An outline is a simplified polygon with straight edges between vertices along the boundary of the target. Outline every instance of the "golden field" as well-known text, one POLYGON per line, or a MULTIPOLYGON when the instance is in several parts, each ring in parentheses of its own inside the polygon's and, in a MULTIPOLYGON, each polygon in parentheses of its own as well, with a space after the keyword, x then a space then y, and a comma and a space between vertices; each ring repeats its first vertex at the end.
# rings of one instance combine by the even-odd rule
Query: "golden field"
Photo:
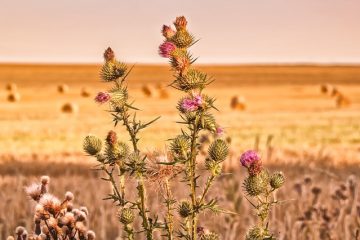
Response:
MULTIPOLYGON (((278 192, 278 197, 287 200, 272 212, 272 227, 281 239, 356 239, 356 233, 360 227, 360 186, 358 182, 360 174, 360 67, 356 66, 199 66, 216 80, 205 92, 217 98, 216 106, 221 110, 215 114, 218 123, 225 127, 226 136, 230 136, 232 153, 225 167, 226 171, 233 174, 223 176, 211 192, 218 196, 221 204, 239 215, 221 216, 223 221, 204 215, 201 223, 221 233, 224 240, 244 239, 245 230, 254 223, 253 213, 241 190, 241 182, 246 172, 240 168, 237 158, 242 152, 250 148, 259 148, 266 165, 284 172, 287 177, 285 187, 278 192), (320 92, 323 84, 334 86, 351 101, 350 106, 336 107, 335 98, 320 92), (230 109, 230 100, 234 95, 245 99, 246 110, 242 111, 230 109)), ((106 85, 98 80, 99 65, 0 65, 0 240, 11 234, 17 225, 26 225, 31 230, 33 206, 26 199, 23 186, 45 174, 52 178, 51 189, 58 197, 70 189, 76 196, 75 203, 89 207, 90 227, 95 230, 99 240, 114 239, 122 235, 111 203, 101 200, 109 191, 109 185, 99 179, 99 173, 89 170, 96 163, 82 153, 82 139, 89 133, 104 136, 113 126, 104 106, 99 106, 92 100, 97 92, 106 90, 106 85), (20 93, 20 101, 8 102, 10 91, 5 89, 8 83, 16 84, 15 92, 20 93), (74 113, 63 113, 60 108, 66 103, 72 103, 75 107, 74 113), (60 94, 58 86, 64 84, 68 86, 68 90, 60 94), (80 95, 84 87, 90 94, 89 98, 80 95)), ((149 121, 158 116, 162 117, 142 133, 140 145, 145 152, 165 148, 166 140, 177 134, 180 129, 175 122, 179 120, 175 107, 180 96, 176 90, 166 86, 172 81, 172 74, 166 66, 136 65, 128 79, 128 88, 135 105, 142 110, 137 116, 144 121, 149 121), (146 85, 153 94, 147 98, 142 89, 146 85), (160 98, 159 91, 167 91, 168 98, 160 98)), ((161 201, 161 197, 153 192, 148 200, 156 210, 156 202, 161 201)), ((116 130, 126 140, 125 131, 119 126, 116 130)))

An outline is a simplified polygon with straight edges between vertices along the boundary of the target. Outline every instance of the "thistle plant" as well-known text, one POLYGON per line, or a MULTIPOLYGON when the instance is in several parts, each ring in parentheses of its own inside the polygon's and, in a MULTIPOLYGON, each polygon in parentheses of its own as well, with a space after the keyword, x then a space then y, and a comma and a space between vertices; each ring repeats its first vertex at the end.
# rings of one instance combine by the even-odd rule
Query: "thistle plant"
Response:
POLYGON ((49 176, 42 176, 40 183, 33 183, 25 188, 25 191, 29 198, 36 202, 34 217, 34 228, 28 232, 23 226, 18 226, 15 231, 15 238, 9 235, 8 239, 27 240, 58 240, 62 239, 81 240, 95 240, 95 233, 92 231, 87 229, 88 215, 88 211, 86 207, 74 208, 73 204, 74 196, 72 192, 66 192, 63 201, 48 192, 48 188, 50 180, 49 176))
POLYGON ((169 26, 163 25, 162 33, 165 38, 164 42, 159 46, 159 53, 162 57, 169 58, 171 67, 174 73, 175 80, 169 85, 185 94, 179 101, 177 107, 181 119, 178 123, 184 125, 184 127, 179 135, 172 139, 170 145, 170 150, 173 157, 173 161, 167 164, 182 166, 183 180, 188 186, 189 199, 182 200, 178 205, 178 211, 183 220, 178 234, 178 238, 194 240, 198 238, 203 239, 218 239, 218 235, 214 233, 207 233, 203 234, 198 231, 198 227, 199 215, 208 209, 214 212, 221 211, 217 204, 217 199, 207 199, 208 193, 214 181, 221 173, 221 164, 226 158, 229 152, 227 143, 220 136, 223 130, 218 125, 211 111, 217 108, 214 105, 215 99, 209 96, 204 93, 205 88, 214 80, 211 77, 192 66, 196 59, 193 58, 188 49, 196 42, 194 36, 187 31, 187 19, 182 16, 175 19, 174 23, 176 30, 174 30, 169 26), (207 131, 216 135, 218 132, 218 137, 210 144, 205 162, 207 179, 204 186, 200 186, 200 178, 204 174, 200 172, 199 161, 199 152, 200 146, 199 137, 202 131, 207 131))
POLYGON ((242 166, 246 168, 248 172, 248 176, 243 183, 243 187, 246 194, 255 201, 246 198, 256 210, 256 214, 258 218, 258 223, 249 230, 246 236, 246 240, 271 240, 276 238, 269 232, 269 224, 268 217, 271 209, 275 204, 279 203, 274 194, 276 190, 283 186, 285 179, 283 173, 277 172, 270 174, 268 170, 264 169, 262 162, 257 152, 252 150, 248 150, 241 155, 240 160, 242 166))

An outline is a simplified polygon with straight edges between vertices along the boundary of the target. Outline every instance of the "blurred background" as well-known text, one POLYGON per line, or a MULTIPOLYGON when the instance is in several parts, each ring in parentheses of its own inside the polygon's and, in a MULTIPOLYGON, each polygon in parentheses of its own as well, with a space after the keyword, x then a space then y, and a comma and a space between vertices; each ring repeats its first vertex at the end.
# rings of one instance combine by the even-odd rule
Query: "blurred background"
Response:
MULTIPOLYGON (((286 187, 278 194, 289 200, 272 214, 275 229, 280 239, 354 239, 359 228, 360 207, 358 179, 360 175, 360 14, 359 0, 301 1, 292 0, 246 1, 185 0, 180 2, 159 0, 149 1, 82 0, 74 1, 15 0, 3 2, 0 11, 0 200, 0 239, 4 239, 20 224, 32 227, 32 206, 27 200, 22 187, 43 174, 51 175, 55 193, 61 194, 67 190, 73 190, 79 197, 76 201, 87 206, 92 213, 90 224, 98 234, 98 239, 115 239, 121 234, 110 204, 101 200, 109 190, 108 185, 100 181, 97 173, 89 170, 96 163, 82 153, 82 139, 90 133, 102 136, 114 128, 105 106, 99 106, 93 100, 98 91, 106 91, 108 86, 99 79, 103 51, 110 45, 119 59, 135 66, 128 80, 130 96, 141 111, 138 116, 147 122, 160 115, 159 120, 143 133, 140 145, 145 152, 166 149, 166 140, 175 136, 180 129, 175 123, 179 118, 175 107, 181 94, 167 85, 174 79, 166 60, 158 55, 158 47, 163 41, 161 30, 163 24, 170 25, 179 14, 187 17, 189 30, 199 40, 190 50, 197 59, 196 66, 216 80, 206 91, 217 99, 216 104, 220 112, 216 113, 217 121, 225 130, 225 136, 231 144, 231 157, 223 164, 226 171, 233 173, 231 178, 224 178, 218 183, 224 205, 242 214, 235 217, 223 216, 227 226, 219 226, 210 216, 204 221, 222 233, 223 239, 242 239, 246 228, 254 221, 252 209, 243 198, 239 184, 244 175, 237 160, 244 150, 255 149, 260 152, 266 165, 283 171, 287 177, 286 187)), ((122 128, 117 126, 117 131, 123 140, 128 140, 122 128)), ((159 196, 153 196, 151 202, 159 196)))

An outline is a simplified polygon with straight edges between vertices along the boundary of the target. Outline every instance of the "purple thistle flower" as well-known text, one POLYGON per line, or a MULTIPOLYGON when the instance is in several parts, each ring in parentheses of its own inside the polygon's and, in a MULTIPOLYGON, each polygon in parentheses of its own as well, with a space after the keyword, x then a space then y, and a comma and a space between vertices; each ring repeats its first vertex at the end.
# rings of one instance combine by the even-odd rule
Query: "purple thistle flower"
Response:
POLYGON ((105 103, 109 101, 111 97, 109 93, 105 92, 99 92, 95 98, 95 100, 96 102, 101 104, 105 103))
POLYGON ((216 131, 216 135, 218 136, 222 136, 224 133, 224 128, 220 126, 217 126, 216 131))
POLYGON ((260 158, 256 151, 252 150, 248 150, 241 155, 240 159, 241 165, 247 168, 248 168, 255 163, 260 161, 260 158))
POLYGON ((202 99, 201 95, 197 95, 193 98, 185 98, 182 103, 181 106, 181 108, 185 111, 194 111, 198 109, 202 104, 202 99))
POLYGON ((159 55, 165 58, 169 58, 170 57, 172 53, 176 48, 175 44, 174 44, 171 42, 167 41, 163 43, 159 46, 159 55))

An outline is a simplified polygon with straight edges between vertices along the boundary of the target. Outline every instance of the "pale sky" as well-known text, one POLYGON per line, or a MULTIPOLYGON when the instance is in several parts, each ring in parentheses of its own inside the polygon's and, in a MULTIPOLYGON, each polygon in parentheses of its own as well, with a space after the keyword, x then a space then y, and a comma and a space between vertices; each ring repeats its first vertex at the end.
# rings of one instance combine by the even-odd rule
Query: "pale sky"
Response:
POLYGON ((200 41, 191 49, 194 56, 200 56, 199 63, 360 63, 360 0, 224 0, 220 1, 210 0, 180 0, 176 1, 164 0, 133 0, 129 1, 109 0, 2 0, 0 7, 0 62, 33 62, 56 63, 76 62, 93 63, 102 61, 102 52, 107 46, 111 46, 122 60, 140 63, 166 63, 166 59, 160 58, 157 54, 157 49, 162 40, 160 30, 163 24, 170 24, 177 15, 185 15, 188 19, 188 28, 200 41))

